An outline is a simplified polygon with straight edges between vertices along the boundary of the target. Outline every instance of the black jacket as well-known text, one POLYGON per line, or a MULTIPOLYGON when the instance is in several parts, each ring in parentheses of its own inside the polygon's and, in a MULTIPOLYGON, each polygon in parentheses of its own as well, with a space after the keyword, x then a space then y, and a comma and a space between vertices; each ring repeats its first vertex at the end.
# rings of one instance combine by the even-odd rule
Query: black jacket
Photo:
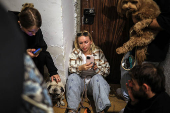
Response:
POLYGON ((24 60, 25 44, 23 38, 23 36, 17 28, 18 27, 16 23, 11 18, 3 7, 1 3, 0 6, 0 16, 1 14, 0 23, 0 46, 1 50, 0 55, 0 70, 1 74, 0 79, 0 90, 1 88, 0 97, 0 113, 20 113, 18 110, 20 109, 22 100, 21 95, 23 91, 24 71, 24 60))
MULTIPOLYGON (((38 57, 33 58, 33 60, 37 67, 43 76, 44 74, 44 65, 46 65, 50 74, 50 76, 57 74, 58 74, 57 72, 57 68, 55 66, 51 56, 49 52, 47 50, 46 52, 47 46, 47 45, 43 38, 43 35, 41 29, 38 30, 35 36, 30 36, 26 34, 26 33, 21 30, 19 24, 18 25, 18 29, 20 29, 21 33, 24 34, 25 37, 23 37, 27 39, 25 39, 26 43, 26 48, 29 49, 33 48, 34 49, 42 48, 42 50, 39 55, 38 57)), ((17 23, 19 18, 18 17, 19 12, 8 11, 9 14, 13 16, 13 20, 14 18, 17 23)))
POLYGON ((160 31, 153 42, 152 43, 148 45, 148 54, 147 59, 148 61, 159 62, 164 60, 168 51, 169 46, 170 32, 170 0, 153 0, 159 5, 161 12, 161 13, 157 18, 157 20, 158 24, 165 30, 160 31))
POLYGON ((143 101, 141 101, 135 105, 131 105, 130 100, 128 103, 125 108, 124 113, 170 113, 170 97, 166 92, 162 92, 162 93, 156 95, 150 99, 143 101))

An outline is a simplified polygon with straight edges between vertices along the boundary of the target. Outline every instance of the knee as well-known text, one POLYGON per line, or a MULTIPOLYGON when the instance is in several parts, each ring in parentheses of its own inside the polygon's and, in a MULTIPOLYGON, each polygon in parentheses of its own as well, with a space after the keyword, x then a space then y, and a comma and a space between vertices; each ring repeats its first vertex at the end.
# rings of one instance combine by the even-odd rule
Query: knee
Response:
POLYGON ((106 80, 104 79, 102 75, 96 74, 98 75, 93 76, 91 83, 92 83, 93 88, 97 89, 96 88, 96 86, 99 86, 103 88, 101 89, 100 90, 104 89, 107 94, 109 94, 110 90, 110 87, 106 80))
POLYGON ((81 80, 79 76, 80 75, 74 74, 73 74, 69 75, 69 77, 67 79, 66 88, 67 92, 79 89, 79 88, 81 85, 81 80))
POLYGON ((93 76, 91 80, 94 82, 97 82, 95 81, 99 82, 101 79, 102 81, 105 80, 102 75, 97 74, 93 76))
POLYGON ((103 75, 97 74, 95 75, 91 78, 95 80, 100 79, 105 79, 101 76, 103 75))
POLYGON ((80 79, 79 75, 78 75, 74 73, 72 74, 70 74, 67 79, 67 83, 74 80, 74 81, 78 81, 80 79))
POLYGON ((37 58, 39 61, 44 62, 45 60, 46 55, 45 52, 41 51, 43 52, 40 52, 37 58))

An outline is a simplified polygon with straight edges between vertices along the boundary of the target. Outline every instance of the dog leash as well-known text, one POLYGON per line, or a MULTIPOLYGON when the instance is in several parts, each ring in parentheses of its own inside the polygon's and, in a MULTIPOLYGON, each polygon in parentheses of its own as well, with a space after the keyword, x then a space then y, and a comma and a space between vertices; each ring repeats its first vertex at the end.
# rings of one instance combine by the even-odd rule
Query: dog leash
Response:
POLYGON ((82 106, 79 107, 79 111, 81 108, 85 109, 84 113, 91 113, 90 109, 89 108, 91 107, 91 103, 87 96, 87 86, 89 82, 88 82, 86 86, 85 81, 86 78, 84 78, 84 89, 82 95, 80 105, 82 106), (86 98, 89 103, 89 107, 87 107, 83 106, 83 104, 85 101, 86 98), (85 96, 85 98, 82 97, 85 96))

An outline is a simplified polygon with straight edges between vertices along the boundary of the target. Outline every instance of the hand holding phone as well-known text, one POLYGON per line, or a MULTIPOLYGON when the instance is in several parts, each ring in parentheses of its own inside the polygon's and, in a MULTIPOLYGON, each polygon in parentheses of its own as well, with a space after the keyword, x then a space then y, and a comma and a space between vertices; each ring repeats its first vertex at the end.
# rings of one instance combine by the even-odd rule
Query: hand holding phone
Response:
POLYGON ((87 55, 86 58, 86 63, 92 63, 89 65, 93 65, 91 68, 94 68, 94 57, 93 55, 87 55))
POLYGON ((90 63, 88 62, 94 63, 94 56, 90 55, 87 55, 86 58, 86 63, 90 63))
POLYGON ((32 52, 35 56, 36 55, 39 54, 42 50, 42 48, 38 48, 36 51, 32 52))

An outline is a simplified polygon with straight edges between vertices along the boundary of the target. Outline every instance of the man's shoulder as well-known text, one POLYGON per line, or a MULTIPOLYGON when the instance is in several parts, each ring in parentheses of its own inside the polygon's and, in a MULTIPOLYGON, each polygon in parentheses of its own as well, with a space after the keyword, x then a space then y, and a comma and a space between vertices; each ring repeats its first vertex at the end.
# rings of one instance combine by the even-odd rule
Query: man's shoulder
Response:
POLYGON ((158 95, 153 104, 152 109, 152 110, 156 111, 153 113, 169 113, 170 111, 170 96, 165 92, 163 92, 159 94, 158 95))
POLYGON ((157 94, 157 96, 153 103, 153 105, 154 109, 158 109, 156 108, 163 110, 169 110, 170 112, 170 104, 169 106, 170 102, 170 97, 166 92, 162 92, 162 93, 157 94))
POLYGON ((158 95, 158 99, 159 99, 164 102, 169 102, 170 104, 170 96, 165 92, 163 92, 158 95))

